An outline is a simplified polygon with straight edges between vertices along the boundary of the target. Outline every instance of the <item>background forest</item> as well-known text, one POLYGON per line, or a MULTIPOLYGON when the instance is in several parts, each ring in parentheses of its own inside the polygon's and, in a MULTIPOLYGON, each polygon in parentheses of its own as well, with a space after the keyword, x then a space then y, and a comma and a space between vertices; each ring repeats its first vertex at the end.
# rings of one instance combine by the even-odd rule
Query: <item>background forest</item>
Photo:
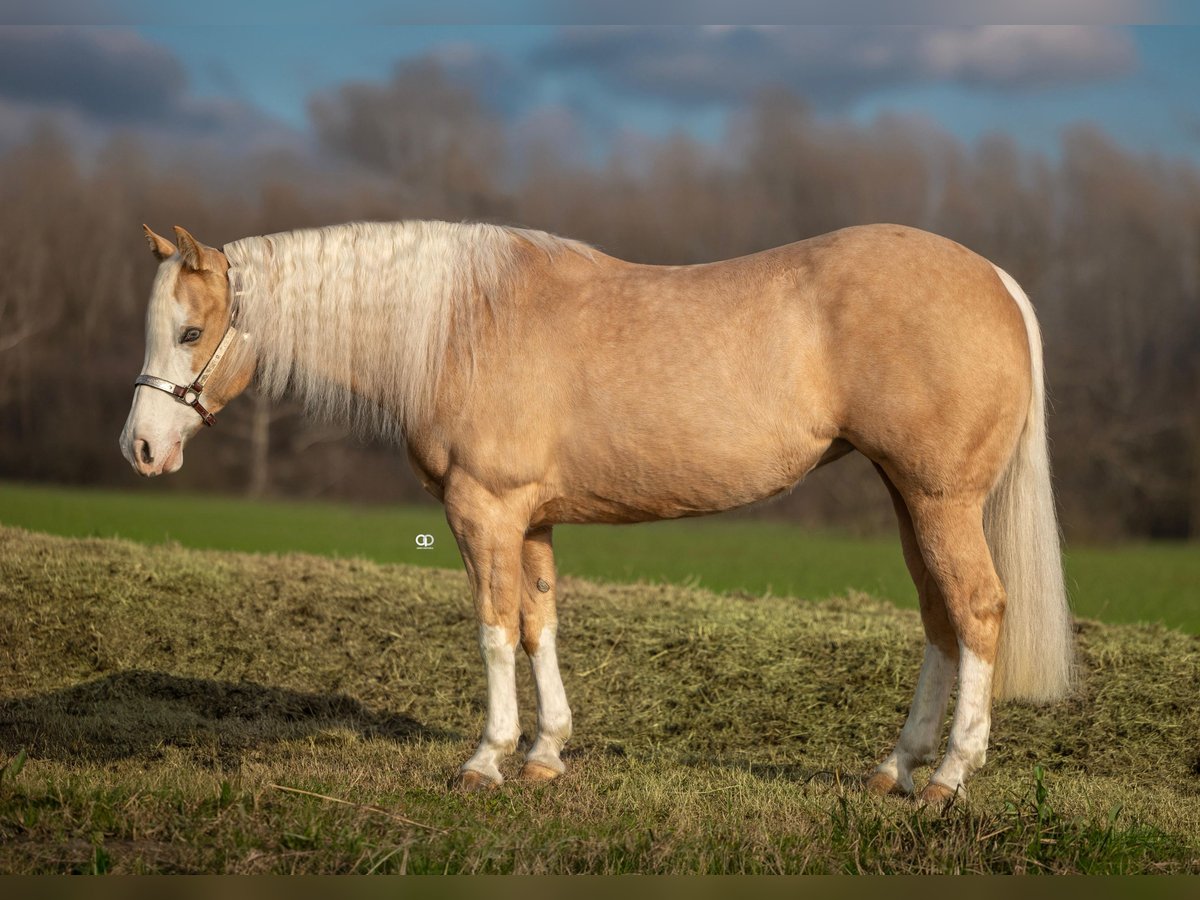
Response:
MULTIPOLYGON (((1064 527, 1072 539, 1200 538, 1200 171, 1195 164, 1122 149, 1118 140, 1087 126, 1068 130, 1056 154, 1025 149, 1001 133, 967 144, 926 121, 882 115, 863 125, 817 115, 794 93, 769 89, 731 118, 722 140, 703 143, 681 133, 616 142, 601 154, 584 151, 568 132, 527 133, 493 113, 473 89, 447 77, 434 63, 401 66, 388 83, 353 83, 313 97, 309 107, 313 145, 222 156, 185 148, 164 154, 131 130, 83 150, 48 120, 2 150, 0 169, 0 479, 131 487, 136 479, 116 447, 143 352, 142 319, 155 266, 139 230, 143 220, 162 233, 178 223, 215 246, 243 236, 358 219, 431 218, 504 222, 570 235, 630 261, 692 263, 740 255, 854 224, 887 220, 925 228, 957 240, 1006 268, 1023 284, 1039 311, 1046 343, 1053 457, 1064 527)), ((216 428, 200 437, 180 475, 138 488, 377 501, 419 500, 424 495, 395 450, 362 444, 337 428, 307 420, 293 406, 273 406, 251 395, 234 404, 216 428)), ((890 505, 868 464, 852 459, 815 474, 802 489, 754 513, 864 531, 891 528, 890 505)))

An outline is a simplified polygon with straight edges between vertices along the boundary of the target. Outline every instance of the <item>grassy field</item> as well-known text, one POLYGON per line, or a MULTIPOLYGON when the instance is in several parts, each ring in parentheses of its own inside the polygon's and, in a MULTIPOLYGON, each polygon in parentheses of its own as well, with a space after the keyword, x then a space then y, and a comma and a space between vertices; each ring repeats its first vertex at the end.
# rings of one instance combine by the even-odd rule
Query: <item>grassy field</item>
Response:
MULTIPOLYGON (((1083 676, 1076 696, 1047 710, 1007 704, 996 711, 990 760, 965 797, 941 813, 916 811, 906 800, 865 796, 858 780, 899 733, 919 661, 920 629, 915 613, 859 595, 812 602, 747 593, 727 597, 673 584, 613 585, 563 578, 561 656, 576 725, 565 778, 545 787, 512 782, 486 796, 448 793, 446 784, 473 746, 482 722, 484 683, 466 581, 462 572, 302 555, 248 555, 98 539, 68 539, 0 527, 0 872, 1200 872, 1199 638, 1160 627, 1080 623, 1083 676)), ((523 722, 531 725, 532 691, 522 667, 523 722)))
MULTIPOLYGON (((461 568, 461 562, 440 507, 366 508, 313 503, 265 502, 142 491, 122 493, 0 484, 0 523, 69 536, 119 537, 152 544, 172 540, 189 547, 255 552, 301 552, 423 566, 461 568), (418 550, 413 539, 422 532, 436 537, 433 549, 418 550)), ((786 524, 725 517, 625 527, 579 526, 555 529, 558 568, 566 574, 608 581, 687 584, 712 590, 818 598, 858 591, 913 609, 917 602, 895 537, 864 538, 807 532, 786 524)), ((1065 557, 1075 611, 1084 616, 1111 622, 1154 622, 1200 634, 1200 545, 1151 544, 1114 547, 1070 547, 1065 557)))

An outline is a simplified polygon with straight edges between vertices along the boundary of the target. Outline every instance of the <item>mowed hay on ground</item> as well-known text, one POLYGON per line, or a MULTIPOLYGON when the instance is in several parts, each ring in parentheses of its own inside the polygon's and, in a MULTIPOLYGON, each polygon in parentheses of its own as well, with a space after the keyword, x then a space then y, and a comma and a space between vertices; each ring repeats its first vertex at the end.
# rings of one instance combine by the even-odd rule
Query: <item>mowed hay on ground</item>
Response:
MULTIPOLYGON (((675 586, 609 586, 565 579, 562 584, 560 656, 576 722, 564 780, 536 788, 513 781, 489 795, 455 795, 446 784, 472 748, 482 725, 485 685, 466 579, 462 573, 295 556, 253 556, 54 537, 0 528, 0 793, 0 871, 449 872, 1200 871, 1199 638, 1164 629, 1081 624, 1082 679, 1077 696, 1052 708, 998 707, 990 760, 965 797, 940 814, 919 811, 903 800, 862 795, 860 779, 894 742, 907 709, 922 650, 918 616, 859 596, 824 601, 717 595, 675 586)), ((532 730, 535 709, 528 675, 522 670, 523 725, 532 730)))

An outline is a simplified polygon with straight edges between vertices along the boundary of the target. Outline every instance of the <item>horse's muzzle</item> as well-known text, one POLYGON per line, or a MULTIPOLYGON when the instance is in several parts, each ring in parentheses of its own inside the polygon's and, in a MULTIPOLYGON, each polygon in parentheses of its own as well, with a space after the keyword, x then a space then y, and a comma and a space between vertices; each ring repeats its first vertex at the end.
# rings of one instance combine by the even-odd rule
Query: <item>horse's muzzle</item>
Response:
POLYGON ((149 477, 176 472, 182 465, 182 440, 177 440, 172 443, 156 447, 149 440, 142 438, 134 438, 127 447, 122 441, 122 448, 127 459, 138 474, 149 477))

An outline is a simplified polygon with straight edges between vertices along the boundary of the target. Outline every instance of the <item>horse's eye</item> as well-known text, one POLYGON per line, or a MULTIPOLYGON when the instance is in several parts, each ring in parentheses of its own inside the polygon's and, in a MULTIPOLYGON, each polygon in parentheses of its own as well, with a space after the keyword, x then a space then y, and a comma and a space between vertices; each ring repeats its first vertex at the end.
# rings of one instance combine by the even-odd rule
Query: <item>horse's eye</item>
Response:
POLYGON ((185 329, 180 339, 180 343, 189 343, 197 341, 202 333, 201 329, 193 327, 185 329))

